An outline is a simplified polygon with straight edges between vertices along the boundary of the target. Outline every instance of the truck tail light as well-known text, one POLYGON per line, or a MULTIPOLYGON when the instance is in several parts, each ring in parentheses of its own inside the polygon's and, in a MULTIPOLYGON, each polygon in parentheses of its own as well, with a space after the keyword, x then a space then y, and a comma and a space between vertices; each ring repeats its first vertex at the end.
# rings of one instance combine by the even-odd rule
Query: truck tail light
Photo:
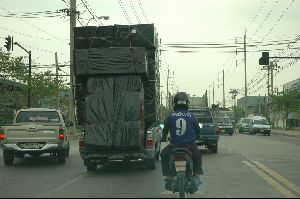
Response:
POLYGON ((220 128, 217 128, 216 131, 216 135, 220 135, 220 130, 221 132, 220 128))
POLYGON ((65 130, 61 129, 59 131, 59 139, 64 139, 65 137, 64 131, 65 130))
POLYGON ((152 137, 152 133, 147 133, 147 137, 146 144, 147 148, 153 148, 154 146, 154 142, 152 137))
POLYGON ((79 140, 79 149, 84 149, 85 147, 84 139, 82 136, 79 140))
POLYGON ((3 135, 5 134, 1 132, 0 135, 0 140, 4 140, 5 136, 3 135))

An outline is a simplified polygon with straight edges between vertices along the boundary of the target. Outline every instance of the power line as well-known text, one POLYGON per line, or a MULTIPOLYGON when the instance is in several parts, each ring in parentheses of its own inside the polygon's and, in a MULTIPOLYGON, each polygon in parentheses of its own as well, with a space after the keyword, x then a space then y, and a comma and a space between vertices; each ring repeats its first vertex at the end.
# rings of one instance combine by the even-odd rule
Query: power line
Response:
POLYGON ((29 35, 30 34, 26 34, 12 30, 4 27, 0 26, 1 29, 11 32, 15 34, 17 34, 29 37, 36 39, 48 40, 48 41, 51 39, 47 38, 41 37, 29 35))
MULTIPOLYGON (((36 29, 37 29, 42 32, 53 38, 54 38, 59 41, 63 43, 68 45, 68 43, 67 43, 62 39, 58 38, 58 37, 51 34, 32 24, 17 16, 16 16, 17 18, 33 27, 36 29)), ((7 12, 11 14, 13 13, 11 12, 2 6, 1 5, 1 9, 2 9, 7 12)))
POLYGON ((135 9, 135 7, 132 1, 133 0, 129 0, 130 6, 139 24, 141 23, 141 22, 137 13, 135 9))
POLYGON ((98 23, 99 27, 101 24, 103 26, 102 22, 100 21, 92 9, 88 4, 87 1, 83 0, 81 0, 81 1, 90 14, 93 18, 91 19, 96 19, 94 20, 98 23))
POLYGON ((141 10, 142 10, 142 13, 148 24, 149 23, 150 23, 146 14, 143 8, 143 6, 140 0, 138 0, 139 5, 141 10))
POLYGON ((118 2, 123 12, 123 14, 124 14, 127 21, 131 26, 132 23, 129 16, 128 17, 128 13, 127 13, 123 3, 122 0, 118 0, 118 2))
POLYGON ((279 0, 276 0, 276 1, 273 6, 270 10, 269 12, 261 23, 260 25, 255 32, 253 36, 255 36, 259 30, 260 30, 263 25, 267 20, 269 16, 272 12, 276 6, 278 4, 279 0))

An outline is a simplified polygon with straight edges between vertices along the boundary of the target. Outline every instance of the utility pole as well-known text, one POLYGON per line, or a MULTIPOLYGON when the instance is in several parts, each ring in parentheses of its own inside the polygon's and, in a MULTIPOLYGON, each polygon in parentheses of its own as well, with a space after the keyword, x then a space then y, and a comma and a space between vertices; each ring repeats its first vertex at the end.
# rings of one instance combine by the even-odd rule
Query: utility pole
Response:
POLYGON ((169 110, 170 107, 169 106, 169 70, 168 68, 167 82, 167 95, 166 106, 169 110))
POLYGON ((223 108, 225 108, 225 90, 224 77, 224 68, 223 71, 223 85, 222 83, 223 87, 223 108))
POLYGON ((213 84, 213 104, 215 104, 214 97, 215 96, 214 89, 214 81, 213 84))
POLYGON ((56 71, 56 83, 57 89, 56 102, 56 106, 58 110, 60 107, 59 93, 59 89, 58 74, 59 67, 58 65, 58 61, 57 52, 55 52, 55 57, 56 71))
POLYGON ((73 133, 75 133, 75 108, 74 89, 74 69, 73 71, 74 65, 74 59, 73 55, 74 51, 74 29, 76 26, 76 0, 70 0, 70 42, 70 92, 69 114, 69 118, 71 122, 72 121, 74 125, 73 126, 73 133))
POLYGON ((28 53, 29 55, 29 62, 28 77, 28 95, 27 93, 28 101, 28 108, 32 107, 31 106, 31 75, 32 77, 31 72, 31 51, 29 51, 22 46, 18 43, 16 42, 12 42, 12 47, 13 45, 14 44, 18 46, 28 53))
POLYGON ((234 105, 232 106, 236 106, 236 97, 238 93, 239 92, 235 89, 230 89, 230 92, 228 93, 232 94, 232 98, 234 101, 234 105))
POLYGON ((209 96, 208 100, 209 102, 208 103, 210 108, 211 103, 210 98, 210 89, 211 85, 209 85, 209 96))
POLYGON ((244 99, 245 97, 244 103, 245 117, 249 116, 248 115, 248 106, 247 91, 247 79, 246 64, 247 63, 246 56, 246 30, 245 28, 244 41, 244 62, 245 78, 245 94, 244 99))
POLYGON ((163 108, 162 99, 163 93, 161 90, 160 94, 161 92, 160 97, 160 120, 163 121, 163 108))

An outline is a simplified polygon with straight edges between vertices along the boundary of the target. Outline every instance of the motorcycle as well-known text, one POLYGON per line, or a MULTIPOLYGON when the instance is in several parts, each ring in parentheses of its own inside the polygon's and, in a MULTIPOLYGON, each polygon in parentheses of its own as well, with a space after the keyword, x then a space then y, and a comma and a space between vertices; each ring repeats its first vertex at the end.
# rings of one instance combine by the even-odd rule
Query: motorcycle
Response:
POLYGON ((166 187, 166 189, 173 192, 173 193, 178 192, 179 192, 180 199, 181 198, 185 198, 185 197, 187 193, 194 194, 198 189, 199 184, 200 186, 200 181, 197 177, 193 176, 193 167, 192 154, 188 149, 175 147, 172 151, 170 158, 170 166, 173 176, 172 182, 170 187, 166 187))

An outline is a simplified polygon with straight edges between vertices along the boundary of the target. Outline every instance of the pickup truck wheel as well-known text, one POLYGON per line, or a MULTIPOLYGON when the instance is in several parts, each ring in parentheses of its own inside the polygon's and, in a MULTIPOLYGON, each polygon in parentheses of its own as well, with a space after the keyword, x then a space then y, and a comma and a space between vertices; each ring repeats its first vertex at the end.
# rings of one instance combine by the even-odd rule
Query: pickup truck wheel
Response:
POLYGON ((85 166, 87 167, 87 171, 91 172, 92 171, 96 171, 97 169, 97 164, 92 164, 85 166))
POLYGON ((3 156, 5 165, 12 165, 14 160, 14 153, 10 151, 3 150, 3 156))
POLYGON ((211 145, 209 148, 212 152, 213 153, 217 153, 218 151, 218 144, 216 143, 215 145, 211 145))
POLYGON ((65 163, 66 154, 66 150, 61 150, 57 152, 57 156, 59 163, 65 163))
POLYGON ((69 157, 70 145, 68 143, 68 146, 66 150, 66 157, 69 157))
POLYGON ((16 154, 16 157, 20 158, 24 158, 25 156, 25 154, 16 154))
POLYGON ((155 169, 155 164, 156 160, 154 159, 150 159, 145 161, 146 163, 146 167, 148 170, 152 170, 155 169))
POLYGON ((158 162, 160 155, 160 149, 161 151, 160 146, 156 154, 156 159, 158 162))

